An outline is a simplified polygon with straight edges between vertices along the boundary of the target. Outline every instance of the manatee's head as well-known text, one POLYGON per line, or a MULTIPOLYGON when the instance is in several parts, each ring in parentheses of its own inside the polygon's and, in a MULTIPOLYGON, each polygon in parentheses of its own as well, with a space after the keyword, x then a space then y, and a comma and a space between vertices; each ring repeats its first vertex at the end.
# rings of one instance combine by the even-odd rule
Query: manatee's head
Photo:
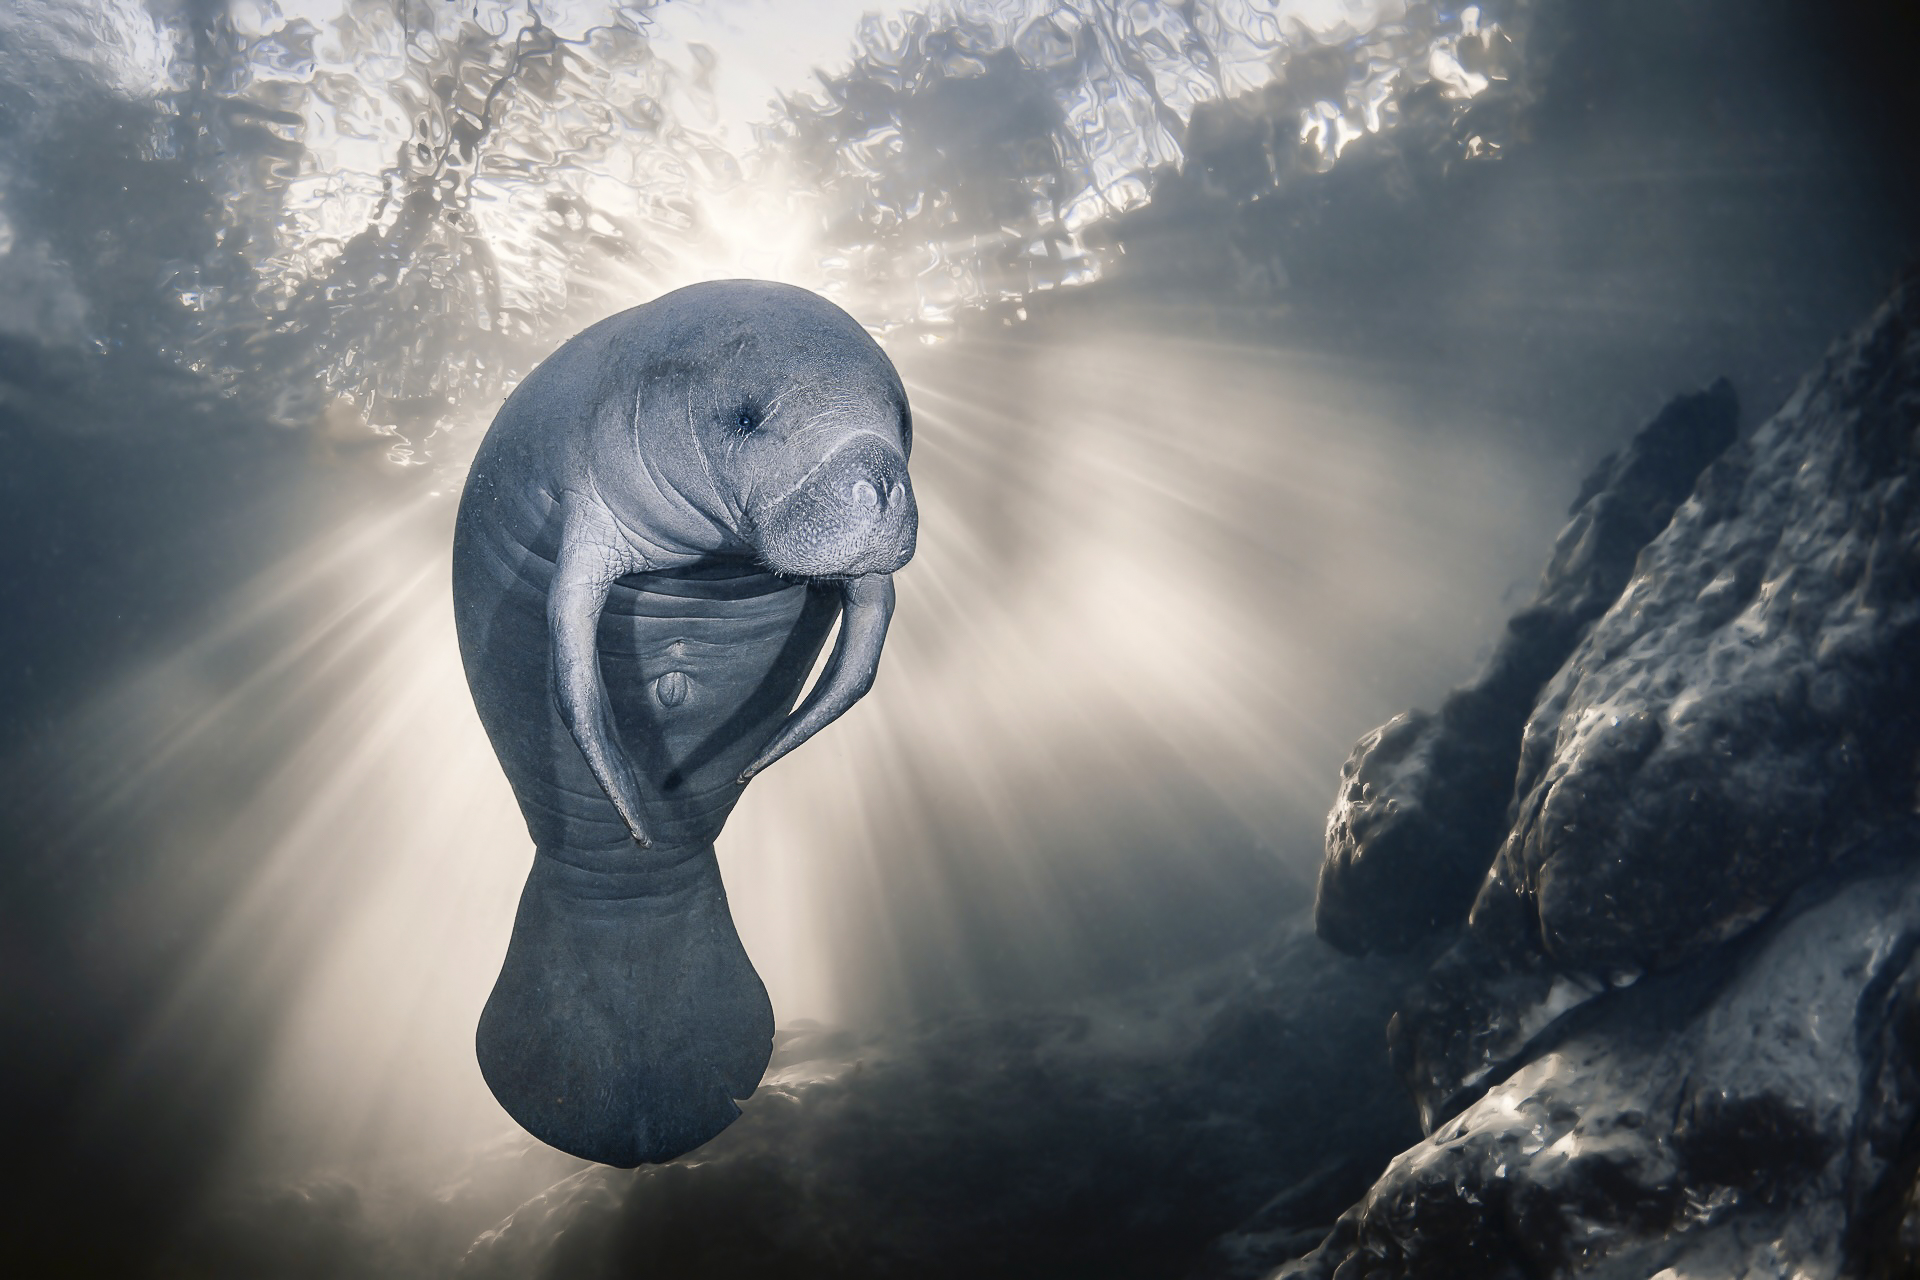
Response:
POLYGON ((889 359, 866 331, 843 310, 807 290, 762 282, 726 281, 693 287, 672 296, 689 304, 677 341, 676 360, 691 372, 684 411, 703 471, 745 540, 769 569, 784 575, 811 578, 845 578, 896 571, 910 559, 916 546, 917 510, 908 471, 912 422, 903 386, 889 359))

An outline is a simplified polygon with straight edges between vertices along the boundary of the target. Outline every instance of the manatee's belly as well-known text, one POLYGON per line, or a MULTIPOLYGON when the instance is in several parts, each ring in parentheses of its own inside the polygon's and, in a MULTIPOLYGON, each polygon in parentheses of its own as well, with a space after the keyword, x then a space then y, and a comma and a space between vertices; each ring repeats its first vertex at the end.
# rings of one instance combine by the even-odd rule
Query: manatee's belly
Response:
POLYGON ((701 844, 714 839, 741 791, 737 777, 790 712, 839 608, 834 596, 750 568, 721 566, 707 569, 631 577, 616 583, 598 629, 599 659, 617 734, 640 775, 647 809, 644 819, 657 844, 701 844))
POLYGON ((480 525, 455 545, 456 613, 476 708, 512 785, 537 847, 594 872, 631 873, 671 864, 714 839, 742 790, 735 779, 789 713, 839 610, 834 593, 790 582, 747 565, 728 563, 621 579, 614 586, 598 627, 598 654, 615 731, 638 773, 653 849, 638 850, 562 721, 553 697, 546 601, 552 561, 480 525))

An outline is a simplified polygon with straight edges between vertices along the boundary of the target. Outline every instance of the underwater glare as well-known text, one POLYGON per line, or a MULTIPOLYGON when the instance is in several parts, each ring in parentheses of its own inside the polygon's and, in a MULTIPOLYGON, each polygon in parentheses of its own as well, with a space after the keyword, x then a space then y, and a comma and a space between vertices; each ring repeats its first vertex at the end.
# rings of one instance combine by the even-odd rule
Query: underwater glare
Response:
MULTIPOLYGON (((1812 72, 1728 100, 1740 124, 1699 124, 1684 56, 1643 92, 1606 42, 1691 49, 1714 36, 1705 19, 1584 21, 1524 0, 1455 7, 1391 0, 963 0, 940 4, 541 0, 16 0, 0 11, 0 369, 16 564, 4 793, 17 1016, 39 1029, 18 1070, 61 1099, 36 1132, 71 1155, 45 1199, 89 1183, 165 1186, 102 1249, 152 1261, 218 1211, 293 1239, 339 1208, 384 1245, 314 1274, 452 1274, 468 1243, 583 1166, 522 1139, 479 1079, 471 1028, 500 964, 532 844, 472 709, 453 639, 448 542, 465 465, 499 402, 540 359, 584 325, 693 281, 754 276, 819 290, 869 327, 899 368, 913 406, 920 529, 877 687, 854 711, 752 786, 718 846, 734 914, 784 1031, 847 1026, 881 1046, 900 1028, 1106 998, 1226 963, 1309 902, 1334 775, 1358 733, 1464 679, 1533 575, 1582 473, 1672 393, 1730 371, 1759 412, 1881 278, 1902 224, 1857 191, 1869 144, 1795 105, 1822 98, 1812 72)), ((1753 82, 1795 56, 1782 19, 1728 63, 1753 82)), ((852 1051, 777 1068, 784 1089, 851 1070, 852 1051)))

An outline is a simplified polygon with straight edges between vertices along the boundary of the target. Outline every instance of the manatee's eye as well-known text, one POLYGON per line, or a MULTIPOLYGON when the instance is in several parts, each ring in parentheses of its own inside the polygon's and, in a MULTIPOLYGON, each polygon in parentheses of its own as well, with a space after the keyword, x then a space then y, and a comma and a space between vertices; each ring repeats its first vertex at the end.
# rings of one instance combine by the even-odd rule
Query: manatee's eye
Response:
POLYGON ((753 430, 757 425, 757 420, 751 409, 743 408, 737 414, 735 424, 742 432, 753 430))

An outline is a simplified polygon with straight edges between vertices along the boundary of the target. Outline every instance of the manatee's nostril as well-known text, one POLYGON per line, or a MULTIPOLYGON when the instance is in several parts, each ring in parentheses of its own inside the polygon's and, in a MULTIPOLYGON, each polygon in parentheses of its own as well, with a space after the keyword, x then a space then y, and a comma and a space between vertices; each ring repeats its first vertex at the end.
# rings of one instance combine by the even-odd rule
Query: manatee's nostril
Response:
POLYGON ((889 491, 888 498, 888 506, 898 505, 904 499, 905 491, 904 483, 896 482, 889 491))
POLYGON ((878 506, 880 500, 878 491, 875 486, 865 480, 860 480, 853 485, 850 491, 851 500, 856 507, 869 510, 878 506))

